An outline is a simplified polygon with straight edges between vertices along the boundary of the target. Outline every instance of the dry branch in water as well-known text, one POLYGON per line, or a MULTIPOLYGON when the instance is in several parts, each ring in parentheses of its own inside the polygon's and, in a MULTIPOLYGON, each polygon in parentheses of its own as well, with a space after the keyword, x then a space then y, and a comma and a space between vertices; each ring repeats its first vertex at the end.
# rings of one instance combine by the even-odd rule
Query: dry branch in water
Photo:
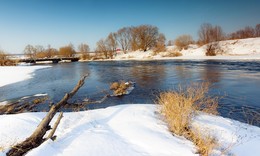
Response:
POLYGON ((29 151, 30 150, 37 147, 43 143, 43 142, 47 139, 43 138, 47 131, 51 129, 50 123, 53 118, 60 108, 64 106, 70 98, 72 98, 79 89, 84 85, 84 81, 88 74, 87 74, 80 79, 77 84, 74 88, 70 93, 66 93, 64 97, 55 105, 52 105, 52 106, 46 116, 45 116, 31 136, 29 137, 24 141, 12 147, 8 153, 7 152, 7 156, 19 156, 23 155, 29 151))
POLYGON ((72 103, 67 103, 62 107, 65 108, 73 109, 73 111, 80 111, 82 109, 84 110, 86 105, 91 104, 99 104, 103 102, 109 97, 111 96, 108 94, 105 95, 99 100, 92 101, 92 100, 75 103, 74 102, 72 103))
POLYGON ((18 100, 18 101, 11 102, 5 105, 0 106, 0 115, 5 114, 16 114, 30 111, 32 112, 33 110, 34 112, 38 105, 39 105, 48 100, 48 97, 46 96, 38 97, 32 96, 34 97, 30 97, 18 100))

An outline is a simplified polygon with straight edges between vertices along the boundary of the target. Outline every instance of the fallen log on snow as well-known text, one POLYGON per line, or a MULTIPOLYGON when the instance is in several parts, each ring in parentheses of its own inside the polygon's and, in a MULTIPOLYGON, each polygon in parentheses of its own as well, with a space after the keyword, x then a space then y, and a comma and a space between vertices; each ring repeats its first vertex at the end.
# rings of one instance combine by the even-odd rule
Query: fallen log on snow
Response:
MULTIPOLYGON (((20 156, 25 154, 30 150, 37 147, 43 143, 43 142, 49 138, 52 138, 55 131, 59 123, 59 119, 60 121, 61 117, 58 118, 56 127, 52 134, 50 134, 48 138, 44 138, 44 134, 45 135, 47 131, 51 129, 50 123, 53 118, 55 115, 59 110, 61 108, 65 105, 66 105, 67 101, 74 96, 77 91, 84 85, 84 81, 88 74, 87 74, 80 79, 77 84, 74 88, 70 93, 66 93, 64 97, 56 104, 51 106, 50 110, 40 123, 36 129, 30 137, 29 137, 24 141, 12 147, 8 153, 7 152, 7 156, 20 156)), ((62 116, 62 115, 63 114, 59 115, 62 116)))

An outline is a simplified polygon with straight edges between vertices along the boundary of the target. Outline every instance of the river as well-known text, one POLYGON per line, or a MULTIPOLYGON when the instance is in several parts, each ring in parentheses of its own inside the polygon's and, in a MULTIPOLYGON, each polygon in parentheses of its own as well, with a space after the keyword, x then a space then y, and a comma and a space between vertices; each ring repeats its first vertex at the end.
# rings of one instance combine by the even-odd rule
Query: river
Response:
MULTIPOLYGON (((63 97, 65 93, 70 91, 83 74, 90 73, 89 77, 86 79, 85 84, 79 91, 71 101, 72 102, 80 101, 86 98, 96 100, 102 98, 109 89, 110 83, 119 80, 132 81, 136 82, 135 89, 128 95, 120 97, 111 97, 100 104, 94 104, 86 106, 90 109, 104 107, 121 104, 134 104, 139 103, 144 104, 151 103, 155 103, 157 97, 160 92, 175 89, 180 84, 186 85, 193 82, 197 82, 208 81, 212 84, 209 92, 211 96, 221 96, 219 103, 219 109, 220 115, 244 122, 249 122, 254 121, 255 117, 259 118, 260 110, 260 61, 245 61, 211 60, 198 60, 194 61, 180 60, 165 60, 161 61, 121 61, 87 62, 62 63, 58 64, 52 64, 52 68, 41 69, 35 72, 33 78, 20 82, 8 85, 0 88, 0 101, 8 100, 41 93, 47 93, 50 98, 53 102, 57 102, 63 97)), ((259 126, 259 123, 252 124, 259 126)))

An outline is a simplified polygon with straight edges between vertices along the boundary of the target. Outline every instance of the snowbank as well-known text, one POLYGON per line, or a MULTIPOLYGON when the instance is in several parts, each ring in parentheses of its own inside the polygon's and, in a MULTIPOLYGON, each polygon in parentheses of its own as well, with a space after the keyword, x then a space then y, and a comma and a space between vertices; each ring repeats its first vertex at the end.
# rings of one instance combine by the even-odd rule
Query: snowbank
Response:
POLYGON ((21 81, 32 78, 33 76, 32 72, 33 73, 36 70, 50 67, 52 66, 6 66, 8 67, 4 66, 6 67, 0 67, 0 87, 13 83, 21 81))
MULTIPOLYGON (((226 56, 230 57, 231 56, 240 56, 244 57, 251 56, 258 56, 259 59, 260 53, 260 38, 247 38, 249 39, 230 40, 224 41, 220 41, 219 44, 220 49, 224 51, 223 55, 226 56)), ((205 56, 206 49, 207 45, 203 45, 205 46, 199 47, 193 46, 193 47, 186 49, 188 50, 183 50, 181 51, 184 57, 185 56, 205 56)), ((218 57, 217 55, 216 57, 218 57)))
MULTIPOLYGON (((171 155, 182 156, 195 155, 196 150, 193 144, 189 141, 181 137, 173 136, 168 130, 166 125, 161 119, 156 105, 122 105, 100 109, 74 113, 65 113, 55 134, 58 138, 54 141, 50 140, 28 153, 29 156, 62 155, 84 155, 97 156, 101 155, 112 156, 118 155, 133 156, 164 156, 171 155)), ((248 155, 253 156, 260 153, 259 144, 260 146, 260 128, 251 126, 232 120, 214 116, 204 115, 200 115, 193 124, 211 131, 226 147, 230 147, 231 151, 236 155, 248 155)), ((14 115, 0 115, 0 147, 6 151, 10 146, 21 141, 30 135, 42 118, 44 117, 45 113, 25 113, 14 115)), ((0 155, 5 155, 3 151, 0 155)))
MULTIPOLYGON (((215 137, 221 145, 219 148, 222 148, 222 152, 224 150, 229 151, 233 154, 237 156, 255 156, 259 155, 260 151, 259 147, 260 143, 260 128, 258 127, 242 123, 238 121, 233 120, 221 117, 222 116, 215 116, 204 114, 200 114, 202 115, 197 116, 194 122, 193 121, 193 126, 198 127, 199 127, 201 131, 205 131, 205 133, 207 133, 215 137)), ((215 151, 216 155, 221 155, 219 151, 215 151)), ((228 155, 228 153, 225 154, 228 155)))
MULTIPOLYGON (((142 51, 130 52, 126 54, 120 53, 115 57, 115 60, 153 60, 174 59, 220 59, 225 60, 223 59, 234 60, 259 60, 260 58, 260 38, 250 38, 246 39, 232 40, 223 41, 219 42, 220 49, 224 51, 223 55, 213 56, 205 56, 206 49, 206 45, 199 47, 196 45, 189 45, 188 49, 186 50, 182 50, 181 52, 183 56, 177 57, 165 57, 163 56, 167 53, 165 52, 161 52, 163 53, 156 54, 151 51, 144 52, 142 51)), ((170 46, 166 48, 169 51, 176 51, 176 47, 174 46, 170 46)))
POLYGON ((151 51, 145 51, 147 52, 140 51, 137 51, 133 52, 129 52, 125 54, 123 52, 117 53, 116 58, 115 56, 114 60, 133 60, 131 59, 137 60, 135 59, 139 60, 152 59, 153 59, 154 53, 151 51))
MULTIPOLYGON (((72 155, 109 156, 122 155, 126 156, 149 155, 194 155, 195 148, 189 141, 175 137, 168 131, 164 123, 157 118, 155 112, 156 110, 154 105, 121 105, 119 106, 111 107, 104 109, 92 110, 84 112, 70 113, 65 113, 56 132, 57 140, 53 141, 48 141, 36 149, 30 152, 28 155, 72 155)), ((23 113, 25 114, 9 115, 4 115, 0 116, 0 147, 5 148, 18 142, 24 139, 31 134, 45 114, 46 113, 23 113)))

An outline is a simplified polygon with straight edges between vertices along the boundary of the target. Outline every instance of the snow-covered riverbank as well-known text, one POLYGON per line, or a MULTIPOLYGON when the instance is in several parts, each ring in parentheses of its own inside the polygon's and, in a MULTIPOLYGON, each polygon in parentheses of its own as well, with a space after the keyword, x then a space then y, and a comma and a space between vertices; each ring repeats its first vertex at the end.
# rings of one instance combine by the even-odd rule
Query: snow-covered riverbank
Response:
MULTIPOLYGON (((211 60, 215 59, 220 60, 260 60, 260 38, 247 38, 249 39, 229 40, 225 41, 221 41, 219 42, 219 46, 223 53, 222 55, 212 56, 206 56, 205 54, 207 45, 206 45, 199 47, 196 45, 190 45, 188 49, 186 50, 182 50, 179 52, 183 55, 182 56, 176 57, 167 57, 167 56, 169 52, 164 52, 156 54, 152 51, 143 52, 143 51, 128 52, 127 54, 121 53, 117 54, 117 55, 114 60, 159 60, 172 59, 205 60, 211 60)), ((174 46, 169 46, 171 47, 167 47, 168 51, 176 51, 176 47, 174 46)))
POLYGON ((21 81, 32 78, 33 76, 33 72, 36 70, 50 67, 52 66, 13 66, 1 67, 0 65, 0 87, 13 83, 21 81))
MULTIPOLYGON (((39 147, 29 152, 28 155, 36 156, 53 155, 84 155, 97 156, 101 155, 112 156, 118 155, 133 156, 162 156, 173 155, 180 156, 197 155, 195 147, 191 142, 181 137, 173 136, 168 130, 166 125, 160 117, 157 105, 131 104, 127 105, 122 105, 100 109, 81 112, 65 113, 56 132, 57 139, 54 141, 49 140, 39 147)), ((241 123, 236 121, 215 116, 205 115, 200 115, 195 120, 194 125, 199 127, 203 130, 210 131, 210 134, 214 135, 221 144, 222 148, 225 148, 232 153, 238 156, 248 155, 253 156, 257 156, 260 152, 259 146, 260 144, 260 128, 241 123)), ((46 113, 25 113, 14 115, 0 115, 0 148, 5 149, 0 155, 4 155, 9 147, 23 140, 31 134, 46 113)), ((215 154, 220 154, 218 148, 215 154)))

